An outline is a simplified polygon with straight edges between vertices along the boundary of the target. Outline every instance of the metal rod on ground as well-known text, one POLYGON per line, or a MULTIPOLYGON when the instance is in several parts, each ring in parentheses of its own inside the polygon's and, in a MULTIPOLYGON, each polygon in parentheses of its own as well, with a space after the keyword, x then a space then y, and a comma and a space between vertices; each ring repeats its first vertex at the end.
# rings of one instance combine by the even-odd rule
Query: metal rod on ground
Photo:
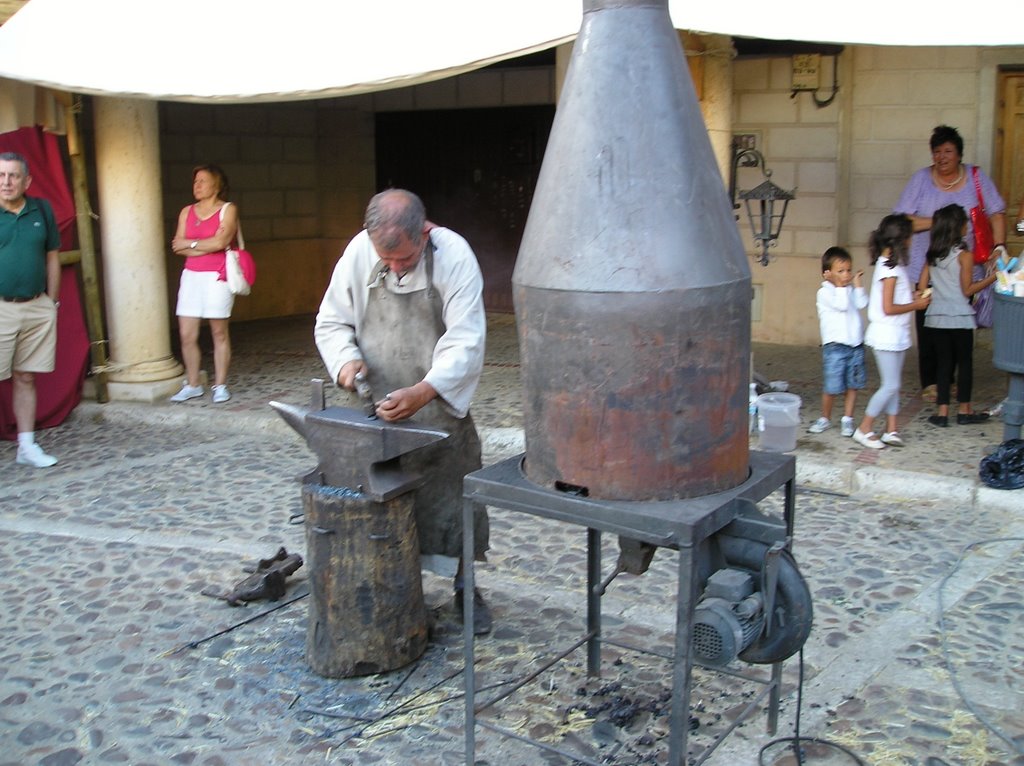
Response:
POLYGON ((240 627, 255 621, 265 616, 290 605, 303 598, 309 595, 308 590, 284 602, 251 617, 234 624, 226 628, 197 640, 179 646, 161 655, 165 657, 171 656, 185 649, 194 649, 206 642, 226 634, 240 627))

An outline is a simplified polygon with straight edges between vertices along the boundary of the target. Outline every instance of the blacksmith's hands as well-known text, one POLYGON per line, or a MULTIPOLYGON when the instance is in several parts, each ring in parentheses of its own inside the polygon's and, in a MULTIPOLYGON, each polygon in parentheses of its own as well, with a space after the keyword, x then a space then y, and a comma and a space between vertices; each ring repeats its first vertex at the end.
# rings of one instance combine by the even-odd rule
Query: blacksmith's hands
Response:
POLYGON ((437 397, 437 391, 428 383, 422 381, 411 387, 403 388, 391 392, 382 400, 377 403, 377 414, 381 419, 391 422, 399 421, 411 417, 430 401, 437 397))
POLYGON ((358 373, 367 371, 365 363, 361 360, 352 360, 344 365, 339 372, 337 382, 338 386, 350 391, 355 391, 355 377, 358 373))

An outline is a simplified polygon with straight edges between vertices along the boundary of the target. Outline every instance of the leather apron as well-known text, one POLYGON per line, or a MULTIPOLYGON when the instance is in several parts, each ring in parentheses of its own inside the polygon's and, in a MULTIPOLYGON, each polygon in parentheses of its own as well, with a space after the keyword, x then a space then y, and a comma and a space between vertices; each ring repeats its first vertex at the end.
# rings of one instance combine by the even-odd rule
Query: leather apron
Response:
MULTIPOLYGON (((387 290, 382 279, 370 290, 358 344, 366 366, 368 382, 378 400, 390 391, 414 385, 422 380, 432 366, 434 348, 446 329, 442 317, 443 301, 433 283, 434 248, 429 238, 423 255, 428 286, 423 290, 398 295, 387 290)), ((462 532, 463 476, 482 467, 480 441, 470 413, 461 418, 450 415, 439 396, 419 410, 409 421, 449 432, 449 438, 440 444, 422 449, 400 458, 401 468, 426 476, 427 482, 416 491, 414 506, 421 554, 462 558, 462 532)), ((485 507, 476 504, 474 557, 482 561, 488 546, 488 523, 485 507)), ((356 396, 350 394, 352 407, 361 406, 356 396)))

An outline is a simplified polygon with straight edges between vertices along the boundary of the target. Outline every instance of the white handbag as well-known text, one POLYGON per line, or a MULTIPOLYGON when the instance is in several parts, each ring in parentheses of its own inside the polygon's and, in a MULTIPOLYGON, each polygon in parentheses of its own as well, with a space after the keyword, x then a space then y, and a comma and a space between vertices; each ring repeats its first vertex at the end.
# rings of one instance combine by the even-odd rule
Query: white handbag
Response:
MULTIPOLYGON (((225 271, 227 284, 233 295, 249 295, 251 287, 244 274, 240 261, 239 250, 228 247, 226 251, 225 271)), ((239 249, 245 250, 244 239, 239 221, 236 234, 236 238, 239 249)), ((231 203, 226 203, 221 209, 220 214, 223 215, 223 210, 231 203)))
POLYGON ((239 260, 238 250, 226 249, 226 281, 231 292, 235 295, 248 295, 250 292, 250 286, 244 276, 239 260))

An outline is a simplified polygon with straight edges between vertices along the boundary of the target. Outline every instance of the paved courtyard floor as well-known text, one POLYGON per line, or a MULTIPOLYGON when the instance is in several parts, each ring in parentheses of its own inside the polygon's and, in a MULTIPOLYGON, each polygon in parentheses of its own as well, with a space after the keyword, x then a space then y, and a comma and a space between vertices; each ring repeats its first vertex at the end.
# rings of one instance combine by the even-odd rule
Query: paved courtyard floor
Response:
MULTIPOLYGON (((332 681, 313 674, 305 660, 307 570, 292 576, 285 599, 235 608, 200 593, 209 586, 227 588, 245 576, 244 565, 284 548, 305 553, 298 478, 316 462, 304 443, 265 405, 271 398, 301 404, 319 364, 300 319, 287 328, 257 323, 235 328, 237 371, 229 404, 83 404, 66 424, 40 437, 62 462, 46 472, 13 465, 14 444, 0 442, 0 563, 8 578, 0 599, 0 764, 396 764, 463 764, 462 636, 447 580, 424 574, 432 637, 423 657, 406 668, 376 676, 332 681)), ((992 426, 936 434, 922 422, 929 410, 908 396, 905 450, 886 450, 872 462, 834 430, 816 437, 801 433, 796 453, 800 475, 794 553, 814 599, 814 629, 800 657, 786 661, 779 732, 767 735, 763 713, 740 725, 706 762, 715 766, 797 763, 785 745, 770 741, 799 733, 841 745, 863 762, 880 766, 1024 766, 1024 495, 976 486, 977 457, 1000 439, 992 426)), ((586 539, 572 527, 494 508, 491 553, 476 575, 495 612, 496 630, 476 643, 478 685, 495 692, 519 681, 584 632, 586 539)), ((587 678, 585 651, 576 652, 486 714, 497 725, 603 764, 665 764, 670 661, 605 646, 601 679, 587 678)), ((674 624, 675 560, 660 550, 648 574, 614 580, 603 602, 606 635, 668 653, 674 624)), ((475 415, 485 436, 485 465, 520 451, 516 355, 506 333, 492 343, 475 415)), ((723 732, 760 688, 754 683, 700 669, 694 672, 691 751, 694 756, 723 732)), ((476 763, 500 766, 572 763, 566 759, 478 729, 476 763)), ((786 353, 764 346, 754 359, 807 398, 813 397, 815 360, 787 363, 786 353)), ((807 764, 857 764, 852 755, 809 743, 807 764)), ((605 566, 616 560, 615 539, 605 537, 605 566)), ((780 514, 781 492, 760 507, 780 514)), ((988 390, 993 399, 1002 385, 997 375, 988 390)))

